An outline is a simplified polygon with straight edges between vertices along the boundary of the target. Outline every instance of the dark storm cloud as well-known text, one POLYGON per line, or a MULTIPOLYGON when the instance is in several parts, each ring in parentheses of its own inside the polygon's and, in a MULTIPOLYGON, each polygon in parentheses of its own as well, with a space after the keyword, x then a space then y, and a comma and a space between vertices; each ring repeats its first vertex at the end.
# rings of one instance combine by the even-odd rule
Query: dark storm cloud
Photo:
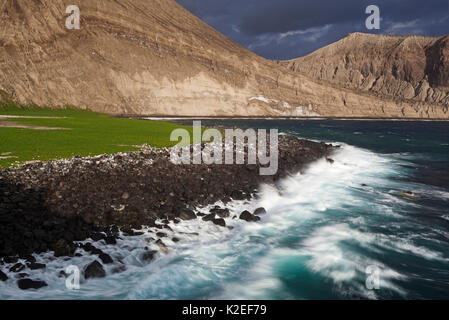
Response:
POLYGON ((294 30, 301 30, 328 24, 336 24, 352 22, 357 23, 364 23, 366 7, 371 4, 379 6, 384 19, 399 22, 407 21, 420 18, 425 18, 430 15, 444 11, 449 15, 448 0, 435 0, 431 1, 415 0, 337 0, 317 0, 311 1, 307 0, 282 0, 268 2, 264 5, 255 7, 253 11, 249 12, 242 21, 241 30, 251 35, 255 35, 272 32, 286 32, 294 30))
POLYGON ((365 32, 402 35, 411 34, 428 35, 435 36, 449 33, 449 0, 295 0, 178 0, 178 2, 212 26, 233 40, 267 58, 276 59, 289 59, 307 54, 323 46, 336 41, 351 32, 365 32), (380 30, 367 30, 365 26, 366 15, 365 10, 367 6, 373 4, 380 7, 382 21, 380 30))
POLYGON ((363 12, 363 8, 360 4, 354 5, 351 0, 343 0, 337 1, 333 0, 319 1, 304 1, 284 0, 279 8, 272 2, 266 4, 248 13, 242 22, 241 30, 250 35, 258 35, 266 33, 282 33, 295 30, 302 30, 323 25, 343 22, 361 16, 363 12))

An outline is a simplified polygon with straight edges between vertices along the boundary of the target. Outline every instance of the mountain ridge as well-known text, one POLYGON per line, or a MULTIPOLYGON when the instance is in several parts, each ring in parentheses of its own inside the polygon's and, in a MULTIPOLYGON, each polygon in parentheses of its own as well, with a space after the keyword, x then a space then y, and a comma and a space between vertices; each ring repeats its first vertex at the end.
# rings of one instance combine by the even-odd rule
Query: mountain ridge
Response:
POLYGON ((60 0, 6 0, 4 8, 0 8, 0 19, 5 22, 4 32, 0 34, 0 88, 22 103, 57 106, 69 105, 114 114, 193 116, 225 116, 316 117, 448 118, 449 114, 442 104, 408 100, 390 96, 376 96, 371 93, 343 87, 289 70, 283 63, 265 59, 235 43, 171 0, 138 0, 116 1, 60 0), (81 13, 81 30, 69 30, 65 29, 66 7, 73 4, 79 6, 81 13))
POLYGON ((316 80, 320 80, 345 88, 359 90, 382 96, 435 104, 440 104, 446 111, 449 106, 449 36, 434 37, 378 35, 358 33, 353 33, 338 41, 322 48, 304 57, 282 62, 280 63, 291 70, 316 80))

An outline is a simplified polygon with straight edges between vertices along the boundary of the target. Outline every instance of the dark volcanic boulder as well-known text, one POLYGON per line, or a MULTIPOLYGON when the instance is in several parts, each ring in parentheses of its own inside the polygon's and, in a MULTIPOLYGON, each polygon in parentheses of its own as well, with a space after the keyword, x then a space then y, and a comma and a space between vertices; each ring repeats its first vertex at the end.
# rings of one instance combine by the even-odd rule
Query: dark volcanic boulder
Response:
POLYGON ((193 220, 197 218, 197 217, 193 211, 188 209, 184 209, 179 215, 179 218, 183 220, 193 220))
POLYGON ((3 263, 16 263, 18 261, 18 257, 13 257, 7 256, 9 257, 4 257, 3 261, 5 262, 3 263))
POLYGON ((90 253, 99 255, 103 253, 103 251, 97 248, 90 243, 88 243, 80 245, 81 248, 90 253))
POLYGON ((240 216, 240 219, 248 222, 256 222, 260 220, 260 217, 256 216, 252 214, 248 211, 247 212, 246 210, 242 212, 240 216))
POLYGON ((0 281, 6 281, 8 279, 7 275, 0 270, 0 281))
POLYGON ((145 252, 144 252, 141 257, 142 260, 145 261, 149 261, 153 260, 155 255, 157 252, 158 251, 150 250, 145 252))
POLYGON ((224 227, 226 226, 226 223, 224 219, 220 218, 218 219, 213 219, 212 222, 217 225, 224 227))
POLYGON ((18 272, 22 271, 25 267, 26 266, 21 263, 18 263, 16 264, 10 268, 10 272, 18 272))
POLYGON ((28 263, 28 268, 32 270, 43 269, 47 266, 45 264, 37 263, 30 263, 29 265, 28 263))
POLYGON ((113 245, 115 245, 117 242, 114 236, 108 236, 104 238, 106 244, 113 245))
POLYGON ((238 190, 233 190, 230 195, 232 199, 237 200, 244 200, 246 198, 245 195, 242 191, 238 190))
POLYGON ((122 265, 115 267, 110 271, 114 274, 121 273, 127 270, 126 266, 125 265, 122 265))
POLYGON ((97 260, 94 261, 88 265, 86 267, 84 271, 84 275, 86 279, 93 278, 102 278, 106 276, 106 273, 103 267, 97 260))
POLYGON ((27 279, 19 279, 17 283, 19 288, 22 290, 35 289, 39 289, 48 285, 43 281, 27 279))
POLYGON ((110 255, 109 255, 105 253, 101 253, 99 256, 99 257, 102 261, 104 264, 108 264, 113 263, 113 260, 110 255))
POLYGON ((95 242, 99 241, 105 238, 105 236, 103 234, 99 233, 94 233, 92 234, 91 234, 90 238, 95 242))
POLYGON ((215 215, 216 214, 212 213, 210 214, 209 214, 203 217, 202 220, 205 221, 211 221, 215 219, 215 215))
POLYGON ((267 213, 266 209, 262 207, 259 208, 258 208, 254 211, 254 215, 262 215, 267 213))
POLYGON ((61 278, 66 278, 68 277, 67 273, 63 270, 62 270, 58 273, 58 277, 61 278))
POLYGON ((26 260, 30 263, 34 263, 36 262, 36 258, 34 256, 30 255, 24 255, 19 258, 21 258, 26 260))

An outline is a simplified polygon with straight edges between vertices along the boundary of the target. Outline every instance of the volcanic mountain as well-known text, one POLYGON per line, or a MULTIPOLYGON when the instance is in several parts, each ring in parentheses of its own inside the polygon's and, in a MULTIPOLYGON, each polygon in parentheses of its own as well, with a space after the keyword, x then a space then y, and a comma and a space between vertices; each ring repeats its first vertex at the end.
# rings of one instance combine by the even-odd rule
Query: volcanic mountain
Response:
MULTIPOLYGON (((448 118, 447 75, 447 38, 420 41, 418 45, 426 47, 425 77, 414 69, 414 57, 408 63, 391 70, 391 76, 412 86, 401 90, 402 82, 390 90, 380 77, 390 75, 389 67, 382 59, 391 48, 386 45, 373 45, 372 55, 359 58, 368 60, 368 70, 360 61, 353 65, 345 62, 346 56, 352 61, 352 56, 326 49, 332 56, 332 72, 339 76, 344 68, 361 68, 360 75, 353 72, 360 80, 348 81, 345 75, 339 81, 318 75, 328 67, 320 58, 307 62, 313 55, 295 61, 281 62, 267 60, 238 45, 206 24, 172 0, 4 0, 0 4, 0 88, 19 102, 55 106, 69 105, 114 114, 193 116, 288 116, 448 118), (78 5, 81 15, 80 30, 67 30, 65 23, 67 17, 66 8, 70 5, 78 5), (376 77, 375 83, 365 79, 376 77), (429 59, 436 62, 431 65, 427 63, 429 59)), ((358 48, 356 41, 348 44, 345 53, 358 48)), ((396 52, 401 62, 402 49, 398 48, 396 52)))
POLYGON ((288 61, 280 62, 291 70, 316 80, 320 80, 337 86, 364 92, 368 92, 384 99, 394 98, 406 101, 412 101, 432 105, 440 105, 446 113, 449 106, 449 36, 437 37, 407 36, 393 36, 353 33, 341 40, 304 57, 288 61))

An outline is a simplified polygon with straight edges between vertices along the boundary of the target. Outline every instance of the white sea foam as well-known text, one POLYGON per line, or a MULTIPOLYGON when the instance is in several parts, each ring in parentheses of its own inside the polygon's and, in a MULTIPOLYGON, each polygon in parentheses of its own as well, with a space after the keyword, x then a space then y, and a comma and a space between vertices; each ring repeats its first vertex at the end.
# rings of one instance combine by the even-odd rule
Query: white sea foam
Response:
MULTIPOLYGON (((389 161, 370 152, 345 145, 342 151, 331 157, 336 161, 331 165, 325 160, 318 161, 308 168, 306 174, 289 178, 283 181, 278 189, 268 186, 262 187, 260 203, 269 209, 269 219, 259 228, 268 228, 270 233, 279 237, 283 234, 289 234, 292 224, 298 226, 298 232, 303 232, 301 226, 307 227, 311 221, 318 223, 330 215, 329 210, 344 210, 347 204, 363 206, 363 200, 354 198, 353 189, 359 189, 363 192, 372 192, 373 187, 361 188, 361 184, 366 182, 377 188, 385 182, 385 177, 394 173, 389 161)), ((270 291, 284 292, 283 285, 275 276, 277 262, 293 257, 298 257, 298 268, 303 264, 322 277, 329 277, 338 287, 341 282, 353 283, 352 290, 357 292, 359 296, 375 298, 376 294, 364 288, 365 267, 369 265, 381 266, 383 271, 382 286, 403 295, 404 291, 389 280, 405 278, 379 261, 374 261, 342 246, 344 242, 351 241, 362 247, 368 247, 374 252, 378 252, 375 246, 377 236, 350 228, 347 223, 320 227, 296 246, 296 250, 275 247, 268 248, 266 255, 255 262, 254 266, 244 282, 228 283, 219 298, 229 298, 236 297, 251 299, 265 297, 260 288, 270 287, 270 291)), ((348 222, 355 222, 360 226, 366 222, 362 216, 348 217, 348 222)), ((386 213, 381 203, 378 207, 378 214, 386 213)))

